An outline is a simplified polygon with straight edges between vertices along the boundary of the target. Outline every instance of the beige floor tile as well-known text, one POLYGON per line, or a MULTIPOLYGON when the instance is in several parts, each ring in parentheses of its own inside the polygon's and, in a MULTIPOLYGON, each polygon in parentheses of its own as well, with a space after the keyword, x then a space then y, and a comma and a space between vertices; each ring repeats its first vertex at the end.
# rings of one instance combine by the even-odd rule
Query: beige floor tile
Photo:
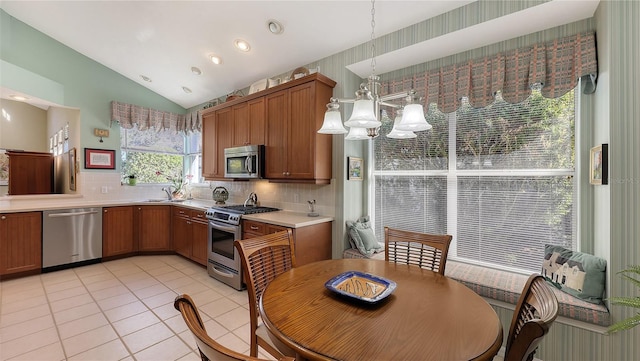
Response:
POLYGON ((83 361, 90 360, 94 361, 103 360, 105 361, 118 360, 128 357, 130 355, 128 351, 120 339, 116 339, 81 353, 69 358, 70 361, 73 360, 83 361))
POLYGON ((151 297, 146 298, 142 300, 149 308, 155 308, 166 304, 173 303, 175 299, 178 294, 172 291, 168 291, 151 297))
POLYGON ((59 340, 56 329, 52 327, 44 330, 33 333, 23 337, 0 344, 0 360, 6 360, 17 356, 40 348, 60 341, 59 340))
POLYGON ((239 292, 208 276, 206 269, 180 257, 163 255, 133 257, 8 281, 0 282, 0 360, 152 360, 199 360, 196 344, 182 317, 172 304, 178 292, 189 294, 196 302, 208 333, 212 338, 221 340, 240 352, 248 354, 249 346, 248 303, 246 291, 239 292))
POLYGON ((232 310, 238 307, 238 304, 226 298, 220 298, 222 299, 215 300, 209 303, 201 305, 196 305, 201 313, 203 312, 207 314, 210 318, 216 318, 216 317, 232 310))
POLYGON ((215 340, 218 342, 228 348, 240 353, 249 354, 250 344, 244 341, 232 333, 228 333, 215 340))
POLYGON ((38 288, 34 287, 35 288, 21 289, 17 290, 19 291, 8 293, 10 292, 4 292, 2 296, 2 304, 12 303, 17 302, 34 297, 45 296, 46 294, 43 287, 38 288))
POLYGON ((91 295, 98 301, 108 298, 125 294, 131 294, 130 290, 123 285, 119 284, 111 287, 98 290, 90 290, 91 295))
POLYGON ((143 329, 147 327, 160 322, 160 320, 152 311, 147 311, 115 322, 114 321, 113 326, 121 337, 143 329))
POLYGON ((133 292, 138 298, 142 299, 154 296, 165 292, 170 291, 170 289, 166 287, 166 286, 160 283, 158 283, 152 286, 140 289, 134 290, 133 292))
POLYGON ((71 289, 77 287, 82 287, 83 285, 82 283, 78 278, 71 280, 59 283, 48 285, 45 284, 45 291, 49 294, 57 292, 71 289))
POLYGON ((93 298, 87 293, 86 293, 72 297, 61 299, 57 301, 51 302, 50 303, 51 310, 55 313, 68 309, 87 304, 94 303, 93 298))
POLYGON ((27 321, 0 328, 0 343, 1 343, 20 338, 55 326, 53 319, 51 315, 47 315, 38 317, 27 321))
POLYGON ((88 290, 83 286, 79 286, 77 287, 52 293, 48 293, 47 296, 49 302, 53 302, 82 295, 88 294, 88 290))
POLYGON ((58 325, 78 319, 101 312, 97 304, 93 303, 89 303, 87 304, 65 310, 60 312, 54 313, 54 320, 58 325))
POLYGON ((50 344, 23 354, 19 355, 14 358, 9 359, 8 361, 32 361, 36 360, 41 361, 57 361, 66 360, 61 342, 55 342, 50 344))
POLYGON ((109 310, 135 302, 139 300, 135 295, 126 289, 126 293, 122 293, 108 298, 101 299, 96 301, 97 303, 103 311, 109 310))
POLYGON ((187 355, 188 354, 193 352, 180 338, 175 335, 169 339, 145 349, 135 354, 134 356, 138 361, 148 360, 152 361, 167 360, 176 360, 187 355))
POLYGON ((106 325, 63 340, 62 341, 65 352, 68 357, 70 357, 89 350, 93 348, 104 344, 118 338, 117 334, 110 325, 106 325))
POLYGON ((115 322, 122 319, 144 312, 148 310, 146 306, 140 301, 136 301, 131 303, 111 309, 107 310, 104 312, 110 322, 115 322))
POLYGON ((112 279, 107 279, 87 284, 85 284, 87 289, 91 291, 92 292, 109 288, 117 286, 122 286, 122 283, 116 278, 110 278, 112 279))
POLYGON ((156 323, 156 324, 123 337, 122 338, 124 342, 131 351, 131 352, 136 353, 148 347, 172 337, 174 334, 167 326, 162 323, 156 323))
POLYGON ((27 308, 14 312, 7 314, 0 315, 0 327, 5 327, 13 325, 44 316, 51 314, 48 304, 43 304, 33 307, 27 308))
POLYGON ((179 313, 179 311, 177 311, 174 307, 173 302, 170 303, 166 304, 159 307, 153 308, 152 310, 161 320, 165 320, 180 314, 179 313))
MULTIPOLYGON (((47 304, 48 301, 46 296, 44 294, 40 294, 42 295, 30 297, 12 302, 3 303, 0 309, 0 314, 7 314, 19 311, 25 309, 47 304)), ((12 292, 10 291, 4 291, 7 292, 12 292)))
POLYGON ((66 339, 77 335, 106 325, 109 323, 103 313, 97 313, 92 315, 74 320, 57 326, 61 338, 66 339))
POLYGON ((250 316, 247 310, 241 307, 238 307, 228 312, 223 314, 216 317, 216 321, 227 329, 232 331, 250 322, 250 316))

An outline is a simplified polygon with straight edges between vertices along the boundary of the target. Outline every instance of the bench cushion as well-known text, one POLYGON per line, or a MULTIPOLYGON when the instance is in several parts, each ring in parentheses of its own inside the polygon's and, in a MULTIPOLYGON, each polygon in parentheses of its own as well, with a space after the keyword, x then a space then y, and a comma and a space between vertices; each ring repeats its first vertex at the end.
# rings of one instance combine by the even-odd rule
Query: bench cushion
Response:
MULTIPOLYGON (((525 275, 448 260, 446 266, 445 275, 465 285, 481 296, 516 305, 528 277, 525 275)), ((611 321, 610 314, 605 305, 589 303, 564 292, 550 285, 559 302, 559 310, 558 315, 568 318, 601 326, 609 326, 611 321)), ((384 252, 374 254, 369 257, 363 255, 356 249, 348 249, 343 252, 343 258, 366 258, 384 260, 384 252)))

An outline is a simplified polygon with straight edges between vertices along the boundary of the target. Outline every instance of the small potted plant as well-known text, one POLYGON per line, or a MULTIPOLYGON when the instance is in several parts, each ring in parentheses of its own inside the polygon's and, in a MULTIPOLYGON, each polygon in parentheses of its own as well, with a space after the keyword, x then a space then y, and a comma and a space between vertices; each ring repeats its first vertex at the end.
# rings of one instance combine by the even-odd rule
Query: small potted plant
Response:
POLYGON ((128 178, 128 184, 132 186, 135 186, 137 182, 137 179, 135 175, 130 175, 126 177, 128 178))

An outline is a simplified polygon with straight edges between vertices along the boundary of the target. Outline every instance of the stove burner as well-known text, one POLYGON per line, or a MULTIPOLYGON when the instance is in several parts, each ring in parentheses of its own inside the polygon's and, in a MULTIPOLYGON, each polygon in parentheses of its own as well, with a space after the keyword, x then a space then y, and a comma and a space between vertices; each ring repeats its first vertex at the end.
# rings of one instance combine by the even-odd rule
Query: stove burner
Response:
POLYGON ((212 208, 217 208, 225 210, 231 212, 242 214, 250 214, 263 213, 275 211, 279 211, 281 209, 269 207, 255 206, 233 205, 228 206, 214 207, 212 208))

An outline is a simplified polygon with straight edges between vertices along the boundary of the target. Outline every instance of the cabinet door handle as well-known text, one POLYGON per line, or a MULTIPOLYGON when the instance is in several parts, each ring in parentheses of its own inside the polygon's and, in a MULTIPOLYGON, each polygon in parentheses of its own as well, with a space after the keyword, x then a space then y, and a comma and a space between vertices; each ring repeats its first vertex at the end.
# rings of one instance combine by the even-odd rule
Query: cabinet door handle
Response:
POLYGON ((257 230, 260 228, 256 226, 250 226, 250 229, 253 230, 257 230))

